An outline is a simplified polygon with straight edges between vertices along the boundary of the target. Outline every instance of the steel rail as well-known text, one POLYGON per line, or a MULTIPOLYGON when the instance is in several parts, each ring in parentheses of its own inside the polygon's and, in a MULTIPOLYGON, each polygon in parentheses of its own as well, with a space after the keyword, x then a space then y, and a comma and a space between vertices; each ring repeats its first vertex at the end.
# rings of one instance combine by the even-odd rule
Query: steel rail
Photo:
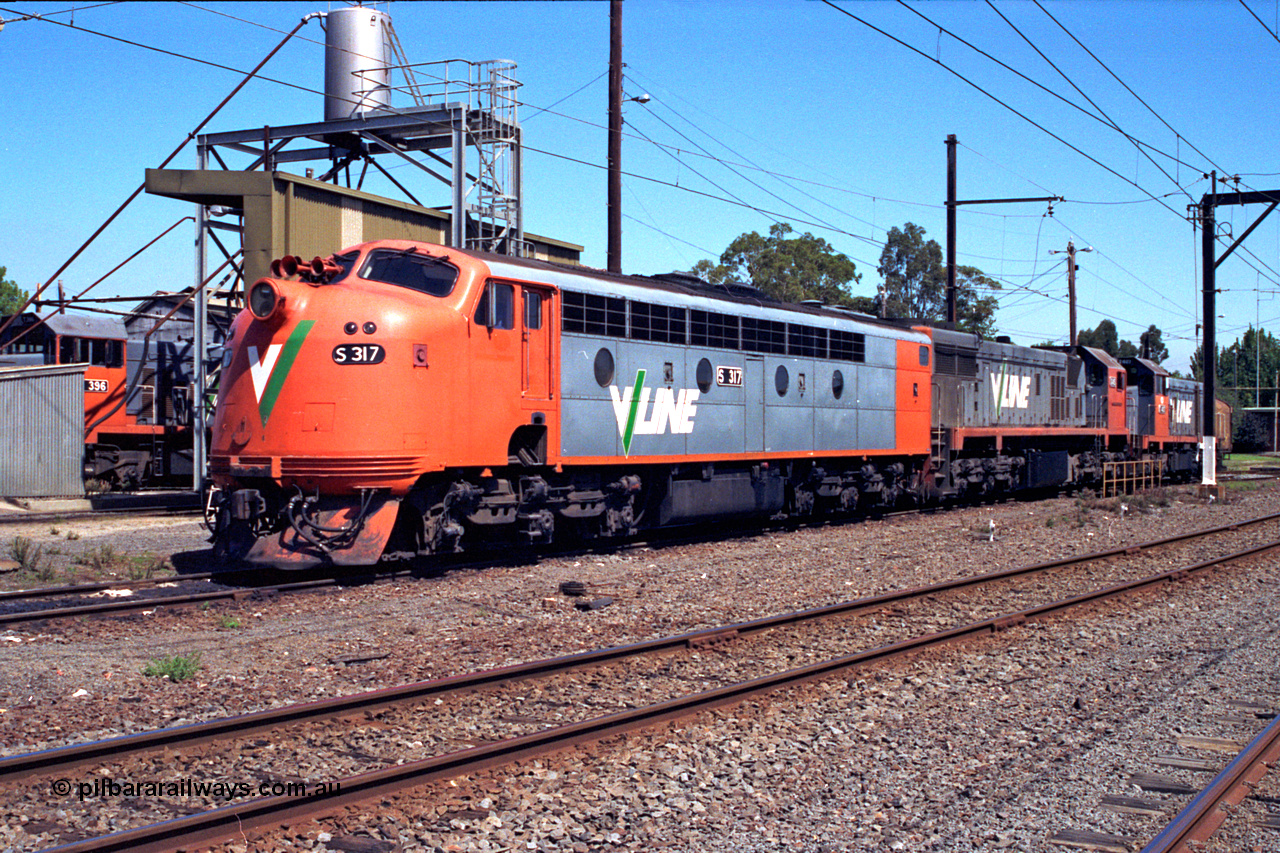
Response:
POLYGON ((334 586, 335 580, 327 578, 256 587, 238 587, 206 592, 138 599, 127 601, 115 601, 0 614, 0 628, 24 623, 90 616, 95 617, 117 615, 166 607, 185 606, 229 599, 238 600, 260 593, 304 591, 334 586))
POLYGON ((1251 741, 1175 818, 1143 849, 1141 853, 1187 853, 1210 840, 1229 814, 1222 806, 1236 806, 1247 796, 1249 789, 1265 775, 1269 765, 1273 765, 1280 757, 1280 716, 1278 716, 1251 741))
MULTIPOLYGON (((151 750, 195 745, 227 738, 243 737, 294 723, 326 719, 370 711, 439 696, 554 675, 646 655, 669 653, 686 648, 706 648, 740 637, 807 622, 850 615, 925 596, 974 587, 1047 570, 1119 555, 1178 541, 1194 535, 1211 535, 1237 528, 1235 524, 1147 543, 927 585, 815 608, 592 651, 314 701, 203 722, 146 731, 130 735, 0 758, 0 782, 42 775, 112 758, 116 759, 151 750)), ((1280 518, 1280 513, 1246 521, 1246 525, 1280 518)))
POLYGON ((37 598, 51 598, 65 596, 83 595, 130 586, 158 586, 168 583, 177 583, 188 581, 213 580, 219 573, 209 572, 126 580, 123 579, 49 587, 42 587, 0 591, 0 602, 37 598))
POLYGON ((202 516, 202 509, 187 507, 167 507, 157 506, 109 508, 84 510, 52 511, 31 512, 27 511, 8 511, 0 512, 0 526, 14 525, 26 523, 32 524, 61 523, 77 520, 110 518, 130 515, 167 517, 202 516))
MULTIPOLYGON (((210 600, 249 597, 257 593, 309 591, 330 587, 362 585, 400 580, 414 575, 418 569, 398 569, 384 572, 329 575, 273 584, 241 585, 222 590, 184 595, 162 596, 125 602, 104 602, 86 605, 61 607, 0 615, 0 629, 8 624, 90 616, 107 616, 160 606, 180 606, 210 600)), ((230 582, 252 575, 252 567, 237 568, 145 579, 92 582, 64 586, 14 590, 0 592, 0 602, 37 598, 54 598, 93 593, 131 585, 159 586, 168 583, 202 580, 217 582, 230 582)), ((469 563, 462 567, 476 568, 498 563, 491 561, 486 563, 469 563)), ((284 576, 310 574, 305 572, 281 572, 284 576)))
MULTIPOLYGON (((416 571, 400 569, 387 572, 331 575, 303 580, 250 586, 238 585, 234 588, 209 592, 136 599, 125 602, 103 602, 4 614, 0 614, 0 629, 9 624, 91 616, 108 616, 161 606, 177 606, 229 598, 243 598, 258 593, 308 591, 330 587, 359 585, 399 580, 413 575, 416 571)), ((25 599, 65 597, 90 594, 131 585, 152 586, 198 580, 234 582, 251 574, 251 569, 240 568, 143 579, 93 582, 63 586, 14 590, 0 592, 0 603, 25 599)))
POLYGON ((262 798, 54 848, 57 853, 128 851, 159 853, 213 843, 256 829, 328 813, 413 786, 466 775, 524 759, 555 753, 613 736, 739 702, 750 697, 820 679, 845 670, 997 632, 1056 613, 1166 583, 1183 580, 1190 574, 1280 548, 1280 540, 1181 568, 1020 611, 756 679, 513 738, 330 781, 327 792, 304 798, 284 796, 262 798))
MULTIPOLYGON (((237 578, 243 579, 253 574, 248 568, 241 568, 136 579, 120 579, 47 587, 38 587, 0 591, 0 603, 24 599, 69 597, 79 595, 89 595, 106 590, 135 586, 160 586, 191 581, 205 581, 234 583, 237 578)), ((328 575, 320 578, 307 578, 307 581, 322 585, 354 585, 402 578, 412 573, 404 570, 398 570, 375 574, 328 575)), ((270 591, 278 589, 279 585, 237 586, 243 593, 250 594, 256 591, 270 591)), ((59 611, 54 609, 49 618, 55 618, 59 611)), ((292 580, 290 584, 301 583, 292 580)), ((0 622, 5 618, 0 614, 0 622)))
MULTIPOLYGON (((103 602, 93 604, 0 614, 0 627, 31 622, 90 616, 110 616, 167 606, 180 606, 211 601, 242 598, 257 592, 307 591, 336 585, 392 580, 413 574, 413 570, 398 570, 392 572, 354 576, 337 576, 266 586, 119 602, 103 602)), ((905 597, 913 597, 929 592, 940 592, 1014 576, 1131 554, 1197 538, 1202 538, 1280 519, 1280 512, 1247 520, 1144 542, 970 578, 893 593, 886 601, 872 600, 860 606, 872 606, 905 597)), ((507 559, 486 557, 471 563, 458 564, 452 567, 482 566, 505 564, 507 559)), ((0 592, 0 602, 10 598, 39 597, 26 591, 0 592)), ((47 594, 73 595, 75 587, 63 587, 47 594)), ((104 586, 95 583, 83 585, 85 592, 99 591, 104 586)), ((227 570, 211 574, 232 577, 244 570, 227 570)), ((790 615, 805 617, 808 611, 790 615)), ((853 602, 835 606, 847 608, 853 602)), ((186 576, 193 579, 207 575, 186 576)), ((725 630, 741 626, 726 626, 725 630)), ((119 586, 122 582, 105 587, 119 586)))

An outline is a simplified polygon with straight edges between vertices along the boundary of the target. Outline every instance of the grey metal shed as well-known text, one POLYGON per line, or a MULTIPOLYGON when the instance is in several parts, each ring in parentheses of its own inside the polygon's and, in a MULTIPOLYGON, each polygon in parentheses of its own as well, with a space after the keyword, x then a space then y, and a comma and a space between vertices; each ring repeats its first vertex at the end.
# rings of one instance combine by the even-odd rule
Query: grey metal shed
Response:
POLYGON ((0 368, 0 497, 84 497, 83 471, 84 435, 84 364, 0 368))

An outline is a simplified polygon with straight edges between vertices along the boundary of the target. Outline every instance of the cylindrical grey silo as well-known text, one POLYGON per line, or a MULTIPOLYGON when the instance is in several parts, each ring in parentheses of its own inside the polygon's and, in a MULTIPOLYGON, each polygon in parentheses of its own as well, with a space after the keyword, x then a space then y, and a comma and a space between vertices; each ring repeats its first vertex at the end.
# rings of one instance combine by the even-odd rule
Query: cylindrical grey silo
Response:
POLYGON ((349 119, 368 112, 390 107, 390 52, 385 29, 389 16, 383 12, 359 6, 330 10, 326 17, 325 91, 325 121, 349 119))

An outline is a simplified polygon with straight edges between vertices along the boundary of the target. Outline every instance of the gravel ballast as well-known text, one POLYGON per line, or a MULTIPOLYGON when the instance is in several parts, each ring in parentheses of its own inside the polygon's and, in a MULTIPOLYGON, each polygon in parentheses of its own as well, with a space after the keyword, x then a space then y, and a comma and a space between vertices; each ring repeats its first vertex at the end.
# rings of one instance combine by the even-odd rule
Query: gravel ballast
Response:
MULTIPOLYGON (((1181 774, 1198 788, 1213 774, 1163 769, 1152 760, 1182 750, 1177 737, 1253 737, 1232 699, 1278 705, 1275 560, 1266 558, 1069 619, 1020 626, 971 646, 890 664, 557 758, 420 789, 328 821, 226 849, 351 849, 380 841, 389 849, 736 849, 1049 850, 1055 832, 1083 830, 1146 841, 1187 799, 1141 792, 1130 783, 1135 773, 1181 774), (1166 801, 1167 813, 1145 817, 1102 808, 1108 794, 1166 801)), ((450 573, 438 578, 115 619, 10 632, 0 643, 0 732, 9 753, 687 631, 1216 525, 1273 511, 1277 491, 1267 485, 1208 506, 1186 490, 1147 505, 1066 500, 1001 505, 705 543, 450 573), (155 656, 200 651, 203 668, 194 680, 174 684, 140 675, 155 656), (614 604, 584 612, 556 591, 563 580, 579 580, 614 604)), ((198 552, 202 545, 196 524, 83 533, 78 542, 148 550, 150 536, 167 549, 198 552)), ((32 850, 21 812, 7 812, 2 847, 32 850)), ((1230 849, 1278 850, 1280 835, 1259 828, 1230 849)))

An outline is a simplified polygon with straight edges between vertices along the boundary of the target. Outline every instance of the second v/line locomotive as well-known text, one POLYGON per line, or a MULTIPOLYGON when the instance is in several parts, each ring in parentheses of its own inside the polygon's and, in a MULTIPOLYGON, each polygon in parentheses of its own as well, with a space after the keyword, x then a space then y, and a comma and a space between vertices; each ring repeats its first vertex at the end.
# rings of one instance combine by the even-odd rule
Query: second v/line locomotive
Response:
POLYGON ((308 264, 287 256, 253 287, 227 341, 211 446, 211 473, 217 487, 209 502, 216 551, 226 558, 284 567, 373 563, 386 553, 434 555, 476 544, 545 543, 566 534, 581 538, 628 536, 642 529, 739 517, 861 512, 948 499, 987 499, 1033 489, 1098 486, 1108 461, 1156 459, 1167 476, 1189 478, 1198 469, 1200 387, 1139 358, 1120 362, 1093 348, 1029 348, 917 324, 887 322, 837 309, 774 302, 752 287, 712 286, 689 276, 627 276, 393 239, 363 244, 308 264))

